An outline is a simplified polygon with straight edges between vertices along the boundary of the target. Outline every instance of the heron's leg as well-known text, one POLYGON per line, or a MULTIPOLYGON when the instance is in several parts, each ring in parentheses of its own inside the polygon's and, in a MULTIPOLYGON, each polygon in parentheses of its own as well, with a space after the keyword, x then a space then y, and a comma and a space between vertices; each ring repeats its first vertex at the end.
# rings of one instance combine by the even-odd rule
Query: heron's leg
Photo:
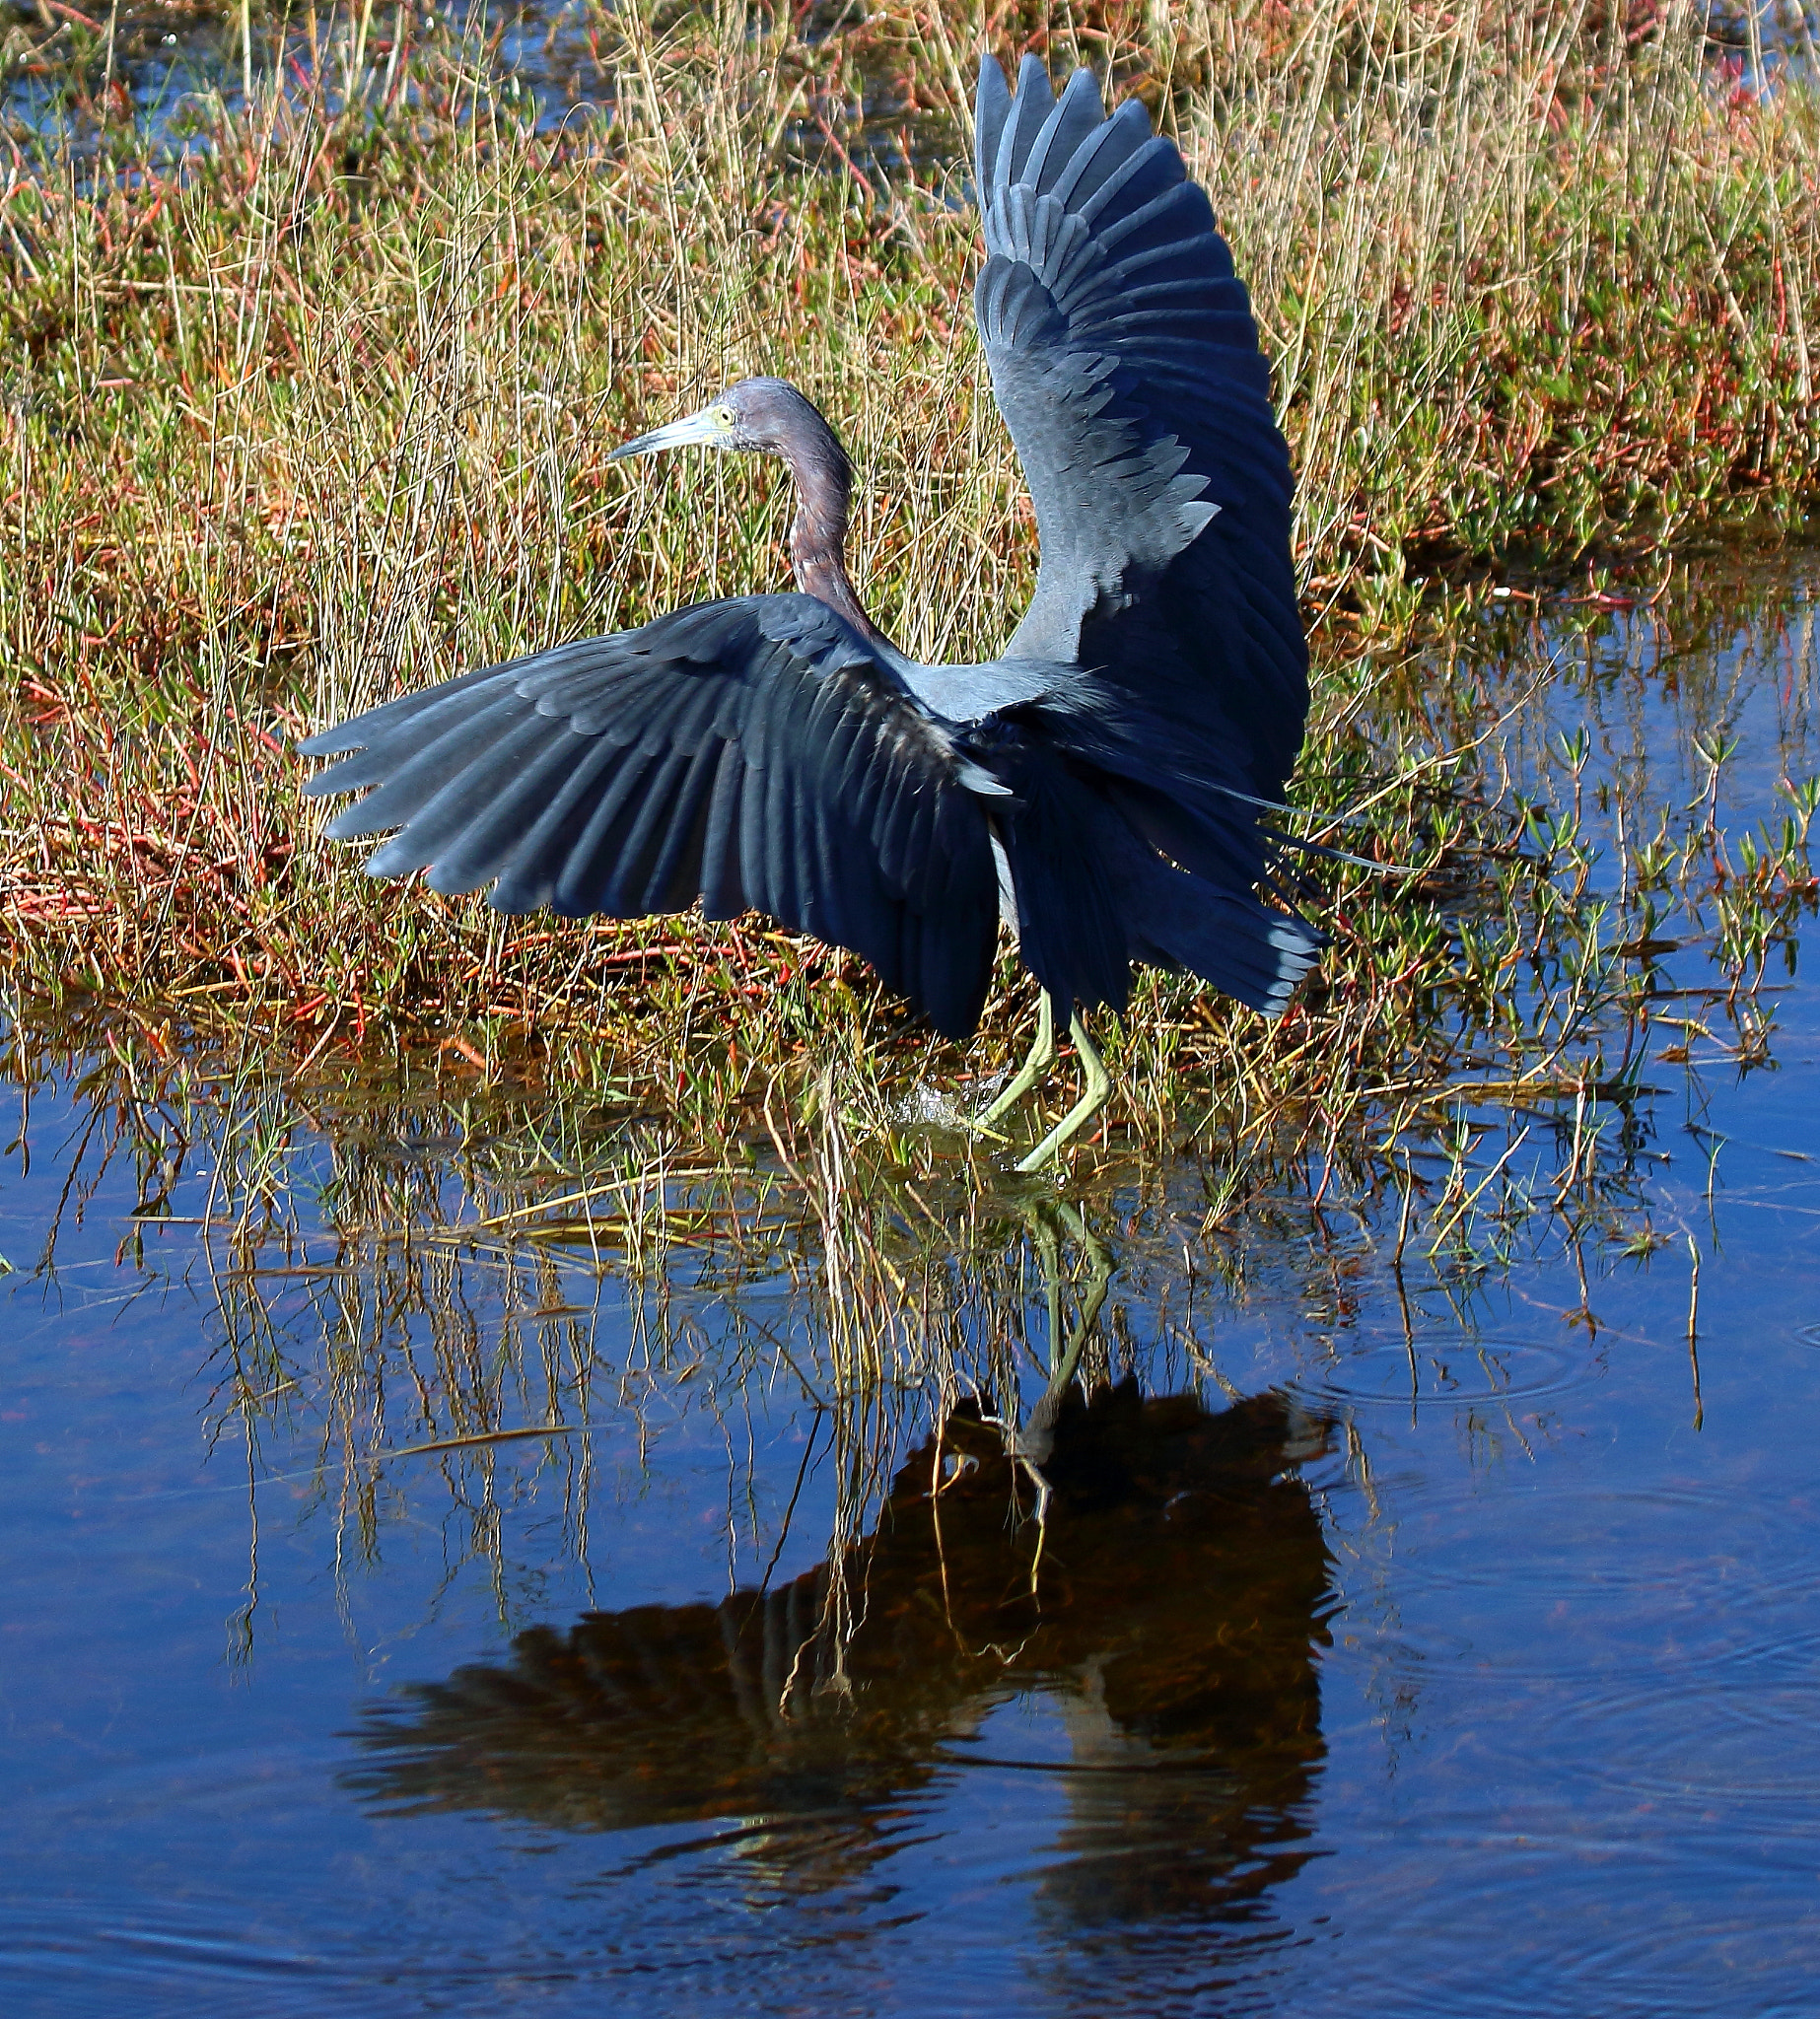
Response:
POLYGON ((1045 990, 1041 998, 1036 1037, 1023 1065, 986 1109, 973 1118, 973 1126, 984 1129, 1025 1095, 1055 1058, 1054 1013, 1051 996, 1045 990))
POLYGON ((1089 1257, 1089 1279, 1079 1307, 1076 1323, 1067 1342, 1062 1365, 1053 1372, 1050 1385, 1072 1380, 1085 1340, 1103 1308, 1114 1271, 1114 1260, 1111 1250, 1094 1234, 1078 1209, 1059 1198, 1051 1203, 1058 1216, 1064 1219, 1089 1257))
POLYGON ((1113 1272, 1112 1254, 1090 1229, 1078 1210, 1062 1201, 1048 1201, 1037 1206, 1037 1239, 1043 1258, 1050 1318, 1049 1380, 1019 1428, 1008 1438, 1011 1454, 1036 1488, 1037 1546, 1031 1566, 1032 1592, 1036 1587, 1046 1537, 1046 1518, 1052 1491, 1042 1468, 1053 1448, 1055 1427, 1066 1393, 1076 1377, 1082 1353, 1104 1304, 1113 1272), (1086 1250, 1089 1260, 1089 1277, 1065 1343, 1061 1338, 1060 1239, 1048 1217, 1053 1212, 1086 1250))
POLYGON ((1038 1240, 1043 1256, 1050 1320, 1049 1374, 1044 1391, 1025 1420, 1018 1441, 1020 1455, 1046 1454, 1053 1442, 1053 1430, 1065 1394, 1076 1375, 1084 1348, 1105 1302, 1114 1269, 1112 1253, 1088 1226, 1079 1209, 1060 1199, 1038 1203, 1038 1240), (1052 1214, 1086 1251, 1089 1267, 1088 1279, 1066 1339, 1062 1337, 1060 1236, 1049 1220, 1052 1214))
POLYGON ((1079 1010, 1071 1014, 1070 1033, 1085 1071, 1085 1084, 1081 1099, 1016 1167, 1019 1172, 1030 1173, 1049 1161, 1066 1143, 1104 1106, 1110 1090, 1110 1080, 1101 1056, 1088 1035, 1079 1010))

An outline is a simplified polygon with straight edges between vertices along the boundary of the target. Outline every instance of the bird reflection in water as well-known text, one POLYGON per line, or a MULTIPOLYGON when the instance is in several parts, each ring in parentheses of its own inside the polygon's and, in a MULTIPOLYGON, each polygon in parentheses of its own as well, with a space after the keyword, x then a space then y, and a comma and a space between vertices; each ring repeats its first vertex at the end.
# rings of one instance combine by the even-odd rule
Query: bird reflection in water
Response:
POLYGON ((748 1819, 740 1846, 793 1892, 860 1881, 889 1853, 906 1797, 971 1766, 1048 1773, 1067 1792, 1054 1863, 1038 1882, 1045 1908, 1083 1930, 1136 1920, 1247 1917, 1256 1897, 1299 1866, 1320 1741, 1315 1651, 1326 1643, 1330 1561, 1316 1505, 1293 1468, 1322 1448, 1326 1427, 1271 1394, 1212 1414, 1189 1396, 1145 1399, 1131 1380, 1084 1402, 1077 1388, 1061 1404, 1043 1470, 1051 1491, 1037 1578, 1029 1479, 966 1404, 901 1467, 877 1521, 837 1573, 825 1565, 773 1591, 739 1591, 718 1604, 639 1607, 521 1634, 506 1664, 469 1666, 373 1712, 356 1738, 367 1758, 346 1779, 365 1796, 407 1811, 480 1809, 573 1830, 603 1831, 714 1818, 748 1819), (1018 1762, 994 1708, 1042 1695, 1069 1742, 1066 1755, 1018 1762))

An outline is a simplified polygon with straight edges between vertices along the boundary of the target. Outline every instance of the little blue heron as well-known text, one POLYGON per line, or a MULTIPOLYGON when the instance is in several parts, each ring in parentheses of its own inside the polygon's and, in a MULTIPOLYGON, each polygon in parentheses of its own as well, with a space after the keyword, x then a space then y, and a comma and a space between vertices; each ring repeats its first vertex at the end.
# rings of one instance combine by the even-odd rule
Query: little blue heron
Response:
POLYGON ((1125 1010, 1134 960, 1190 972, 1265 1014, 1279 1014, 1321 944, 1273 880, 1278 847, 1257 812, 1280 799, 1302 740, 1309 689, 1290 550, 1292 480, 1248 300, 1205 195, 1135 101, 1106 115, 1091 73, 1079 69, 1057 99, 1038 60, 1025 57, 1014 97, 996 60, 982 60, 976 104, 976 182, 986 254, 974 291, 979 336, 1036 511, 1041 564, 1033 599, 1001 658, 979 664, 922 665, 900 654, 863 609, 844 563, 852 469, 832 429, 802 391, 773 377, 742 380, 702 409, 614 451, 627 457, 690 445, 781 457, 797 486, 791 552, 799 593, 736 596, 475 671, 380 706, 300 745, 311 756, 351 754, 310 782, 313 794, 376 787, 327 825, 333 838, 399 830, 368 859, 373 874, 427 873, 442 893, 490 888, 499 911, 638 917, 700 905, 711 920, 755 910, 862 956, 945 1035, 971 1036, 988 991, 1002 916, 1043 992, 1036 1045, 978 1124, 985 1128, 1034 1084, 1066 1023, 1085 1071, 1085 1093, 1018 1167, 1042 1165, 1105 1103, 1109 1079, 1083 1018, 1095 1007, 1125 1010))

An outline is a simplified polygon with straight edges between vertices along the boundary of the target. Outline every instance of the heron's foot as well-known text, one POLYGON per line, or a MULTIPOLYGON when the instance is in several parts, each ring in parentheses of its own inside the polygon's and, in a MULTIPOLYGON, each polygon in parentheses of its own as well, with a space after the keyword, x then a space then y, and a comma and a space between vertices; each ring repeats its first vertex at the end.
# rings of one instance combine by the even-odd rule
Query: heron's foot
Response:
POLYGON ((1005 1141, 989 1126, 1026 1094, 1055 1058, 1054 1017, 1051 999, 1045 990, 1041 998, 1037 1033, 1023 1065, 986 1108, 972 1119, 971 1126, 976 1132, 993 1136, 995 1140, 1005 1141))
POLYGON ((1079 1010, 1071 1015, 1070 1033, 1085 1070, 1085 1083, 1082 1097, 1016 1167, 1020 1173, 1030 1173, 1044 1166, 1089 1121, 1104 1107, 1110 1091, 1110 1080, 1101 1056, 1088 1035, 1079 1010))
POLYGON ((1030 1589, 1033 1596, 1037 1592, 1040 1567, 1046 1542, 1046 1525, 1053 1490, 1041 1466, 1053 1447, 1052 1427, 1038 1427, 1032 1438, 1030 1422, 1021 1427, 996 1416, 983 1416, 980 1421, 999 1429, 1004 1436, 1007 1454, 1015 1467, 1023 1473, 1034 1489, 1035 1502, 1031 1518, 1037 1526, 1037 1542, 1030 1568, 1030 1589))
POLYGON ((1028 1458, 1020 1456, 1017 1461, 1036 1490, 1036 1502, 1033 1517, 1037 1530, 1037 1538, 1029 1572, 1031 1595, 1035 1596, 1038 1589, 1040 1568, 1047 1538, 1047 1515, 1052 1495, 1050 1484, 1039 1467, 1028 1458))

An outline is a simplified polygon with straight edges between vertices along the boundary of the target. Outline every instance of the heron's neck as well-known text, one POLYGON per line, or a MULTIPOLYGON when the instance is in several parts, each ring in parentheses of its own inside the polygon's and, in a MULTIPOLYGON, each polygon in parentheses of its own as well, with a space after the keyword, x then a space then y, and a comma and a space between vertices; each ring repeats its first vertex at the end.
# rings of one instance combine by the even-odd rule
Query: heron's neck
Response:
POLYGON ((852 484, 851 465, 836 436, 817 413, 813 423, 783 454, 797 486, 798 506, 791 531, 790 551, 798 589, 831 606, 871 640, 887 643, 863 608, 845 566, 845 551, 852 484))

